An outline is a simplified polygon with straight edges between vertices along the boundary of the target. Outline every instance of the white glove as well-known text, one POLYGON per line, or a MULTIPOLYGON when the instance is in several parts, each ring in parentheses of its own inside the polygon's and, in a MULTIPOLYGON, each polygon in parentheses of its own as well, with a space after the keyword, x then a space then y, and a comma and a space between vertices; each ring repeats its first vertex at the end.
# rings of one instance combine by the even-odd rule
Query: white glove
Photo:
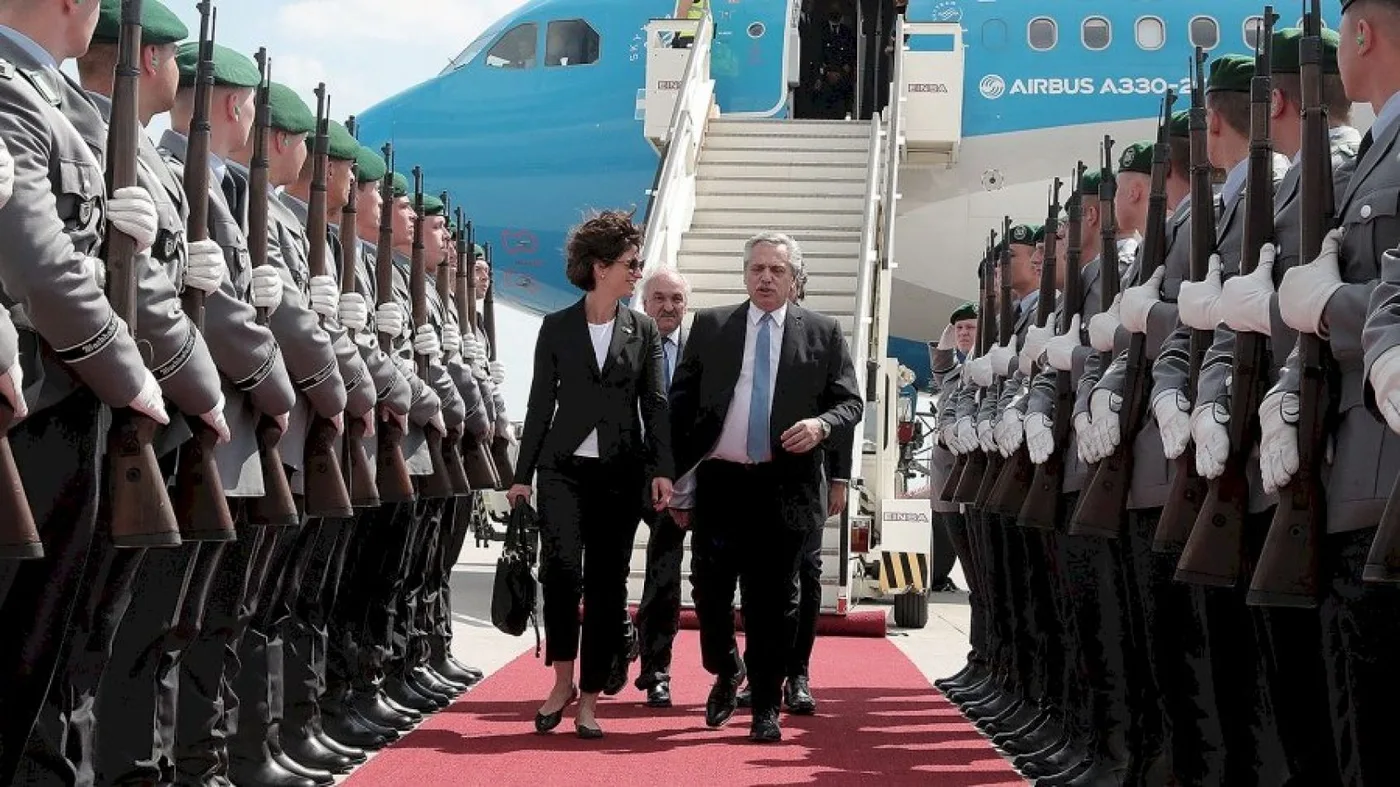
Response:
POLYGON ((979 387, 987 387, 992 384, 994 376, 990 354, 971 359, 965 363, 965 369, 970 380, 979 387))
POLYGON ((159 424, 164 425, 169 423, 169 418, 164 403, 163 393, 157 380, 149 370, 144 370, 145 377, 141 390, 134 399, 126 407, 151 418, 159 424))
POLYGON ((14 413, 14 420, 22 419, 28 415, 27 404, 23 395, 23 373, 21 364, 16 362, 0 376, 0 397, 6 401, 14 413))
POLYGON ((309 286, 309 307, 316 313, 326 319, 333 319, 338 318, 340 294, 340 288, 334 278, 327 275, 310 277, 309 286))
POLYGON ((1196 464, 1198 474, 1209 481, 1217 478, 1223 473, 1230 449, 1228 429, 1229 414, 1223 406, 1215 403, 1211 403, 1198 407, 1191 415, 1191 433, 1196 445, 1196 464))
POLYGON ((1163 444, 1164 457, 1172 461, 1183 454, 1191 438, 1191 426, 1189 408, 1189 402, 1181 392, 1176 390, 1163 392, 1153 402, 1153 412, 1158 425, 1163 444))
POLYGON ((1285 273, 1278 291, 1280 309, 1283 320, 1293 329, 1303 333, 1320 334, 1326 305, 1335 292, 1343 286, 1339 271, 1339 248, 1344 232, 1339 228, 1331 231, 1325 236, 1318 257, 1309 264, 1295 267, 1285 273))
POLYGON ((377 333, 387 334, 391 337, 397 337, 402 335, 405 325, 405 318, 402 309, 395 303, 385 303, 376 307, 375 314, 377 333))
POLYGON ((460 329, 454 324, 450 322, 444 325, 442 332, 442 344, 444 353, 446 357, 451 357, 461 352, 462 339, 460 329))
POLYGON ((149 193, 141 186, 131 186, 118 189, 107 199, 106 216, 116 229, 132 238, 136 243, 138 253, 144 253, 152 247, 158 232, 158 216, 154 202, 149 193))
POLYGON ((1080 340, 1080 315, 1073 315, 1068 331, 1064 334, 1056 336, 1047 343, 1045 352, 1048 364, 1056 370, 1066 372, 1072 371, 1074 351, 1083 346, 1080 340))
POLYGON ((1006 346, 994 345, 988 355, 995 376, 1006 377, 1017 357, 1016 338, 1013 334, 1006 346))
POLYGON ((1080 460, 1086 464, 1093 464, 1094 460, 1090 458, 1089 446, 1086 441, 1090 439, 1091 414, 1081 412, 1074 417, 1073 422, 1076 450, 1080 460))
POLYGON ((940 429, 940 440, 944 448, 956 455, 961 455, 961 446, 957 439, 957 432, 956 423, 948 423, 940 429))
POLYGON ((1091 346, 1097 351, 1103 353, 1113 352, 1117 330, 1121 323, 1119 312, 1120 295, 1113 303, 1108 311, 1097 314, 1090 319, 1088 329, 1091 346))
POLYGON ((365 298, 360 293, 345 293, 340 295, 338 303, 337 319, 341 326, 350 331, 363 332, 368 323, 368 308, 365 298))
POLYGON ((475 363, 483 370, 488 369, 489 358, 486 349, 485 343, 478 341, 475 349, 474 358, 475 363))
POLYGON ((188 243, 188 257, 185 269, 183 285, 209 294, 218 290, 227 276, 228 267, 222 249, 217 242, 208 239, 200 241, 192 241, 188 243))
POLYGON ((1027 331, 1024 345, 1019 356, 1019 369, 1023 375, 1029 376, 1033 370, 1033 365, 1038 362, 1045 349, 1046 345, 1054 336, 1053 326, 1040 327, 1030 326, 1027 331))
POLYGON ((277 307, 281 303, 283 290, 283 279, 277 269, 269 264, 252 268, 251 300, 253 307, 261 309, 267 309, 269 314, 275 311, 277 307))
POLYGON ((223 412, 225 400, 221 393, 219 399, 211 410, 201 415, 200 419, 212 429, 218 436, 218 442, 222 444, 227 443, 231 440, 231 433, 223 412))
POLYGON ((994 425, 992 419, 984 419, 977 422, 977 437, 978 445, 983 452, 989 455, 997 451, 994 436, 994 425))
POLYGON ((1393 347, 1384 352, 1370 368, 1369 378, 1374 389, 1377 406, 1392 431, 1400 433, 1400 347, 1393 347))
POLYGON ((1051 423, 1046 415, 1039 413, 1033 413, 1026 418, 1024 425, 1025 439, 1028 452, 1034 464, 1043 464, 1055 450, 1054 438, 1051 423))
POLYGON ((1299 404, 1297 394, 1276 390, 1264 399, 1258 410, 1261 424, 1260 463, 1262 485, 1266 494, 1273 494, 1289 483, 1299 466, 1297 424, 1299 413, 1299 404))
POLYGON ((956 332, 954 326, 950 324, 943 331, 937 344, 935 349, 942 350, 951 350, 955 348, 955 340, 956 332))
POLYGON ((1024 419, 1021 413, 1014 408, 1009 408, 1003 412, 994 429, 994 438, 1001 453, 1006 457, 1010 457, 1020 448, 1024 435, 1023 423, 1024 419))
POLYGON ((1165 273, 1165 266, 1160 266, 1144 284, 1126 289, 1122 294, 1119 316, 1125 329, 1133 333, 1146 334, 1152 308, 1161 301, 1161 288, 1165 273))
POLYGON ((1108 389, 1096 389, 1091 393, 1090 406, 1090 445, 1093 451, 1091 462, 1098 462, 1113 453, 1121 443, 1120 413, 1123 401, 1121 396, 1108 389))
POLYGON ((4 207, 12 195, 15 170, 13 159, 2 139, 0 139, 0 208, 4 207))
POLYGON ((84 260, 84 270, 85 274, 92 278, 99 289, 105 290, 106 282, 106 270, 104 261, 95 257, 88 256, 84 260))
POLYGON ((426 356, 430 359, 436 359, 441 357, 442 351, 441 343, 435 329, 430 325, 425 324, 417 327, 414 332, 413 343, 413 350, 416 355, 426 356))
POLYGON ((979 448, 975 425, 971 416, 963 416, 956 422, 956 437, 961 453, 969 453, 979 448))
POLYGON ((491 378, 497 386, 503 385, 505 380, 505 369, 503 364, 499 361, 491 361, 490 367, 491 378))
POLYGON ((1218 254, 1212 254, 1209 260, 1209 266, 1206 278, 1201 282, 1182 282, 1178 298, 1179 316, 1182 323, 1195 330, 1213 331, 1222 320, 1220 303, 1222 262, 1218 254))
POLYGON ((1265 244, 1260 251, 1258 267, 1248 275, 1236 276, 1224 284, 1220 300, 1220 309, 1226 323, 1234 331, 1270 335, 1273 329, 1271 301, 1275 293, 1272 271, 1278 251, 1273 244, 1265 244))
POLYGON ((461 350, 464 357, 470 364, 477 364, 477 359, 479 354, 484 354, 483 348, 474 331, 469 331, 461 335, 461 350))

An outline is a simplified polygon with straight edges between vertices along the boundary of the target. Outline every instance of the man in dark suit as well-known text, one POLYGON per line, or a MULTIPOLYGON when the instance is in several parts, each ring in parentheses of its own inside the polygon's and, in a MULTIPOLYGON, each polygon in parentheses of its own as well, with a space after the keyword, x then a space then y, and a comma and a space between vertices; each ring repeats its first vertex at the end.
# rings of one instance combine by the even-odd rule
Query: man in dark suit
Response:
POLYGON ((787 303, 803 268, 800 246, 787 235, 766 232, 747 241, 744 256, 744 279, 750 298, 742 304, 699 311, 671 389, 676 466, 687 471, 672 502, 672 515, 682 528, 694 521, 691 574, 696 611, 700 622, 703 665, 717 679, 707 702, 706 721, 712 728, 725 724, 736 707, 738 686, 749 676, 754 710, 750 739, 760 743, 781 740, 778 716, 784 672, 793 647, 798 615, 799 565, 809 534, 826 520, 827 506, 822 490, 823 449, 834 450, 847 442, 862 414, 862 402, 851 358, 836 320, 787 303), (741 662, 735 641, 732 609, 736 584, 742 587, 748 643, 741 662))

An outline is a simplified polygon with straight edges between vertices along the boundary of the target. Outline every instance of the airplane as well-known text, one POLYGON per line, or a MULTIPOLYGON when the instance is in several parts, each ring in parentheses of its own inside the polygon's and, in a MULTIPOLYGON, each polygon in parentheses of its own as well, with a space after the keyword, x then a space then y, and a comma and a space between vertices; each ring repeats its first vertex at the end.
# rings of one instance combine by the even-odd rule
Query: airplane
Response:
MULTIPOLYGON (((1004 213, 1019 222, 1044 222, 1048 182, 1056 175, 1068 180, 1076 158, 1096 167, 1099 141, 1108 133, 1122 145, 1152 138, 1153 123, 1168 87, 1185 96, 1193 45, 1216 55, 1254 52, 1264 4, 1258 0, 1125 0, 1049 4, 1043 0, 910 0, 907 20, 960 23, 965 47, 962 138, 955 163, 903 164, 894 245, 899 258, 892 298, 888 354, 916 372, 920 388, 928 381, 927 341, 938 339, 954 307, 976 296, 975 271, 988 229, 999 228, 1004 213)), ((537 315, 562 308, 579 297, 565 277, 562 259, 567 230, 594 208, 635 206, 642 221, 661 159, 642 131, 647 22, 673 14, 674 0, 530 0, 479 35, 441 74, 373 106, 359 117, 362 141, 393 140, 398 161, 425 167, 433 191, 449 189, 473 217, 480 241, 492 242, 498 299, 537 315)), ((788 24, 800 13, 800 0, 711 0, 716 33, 711 67, 718 104, 726 117, 788 118, 792 112, 788 24)), ((1324 24, 1335 24, 1340 15, 1338 0, 1323 2, 1324 24)), ((1279 27, 1300 24, 1278 5, 1279 27)), ((863 13, 878 0, 860 0, 863 13)))

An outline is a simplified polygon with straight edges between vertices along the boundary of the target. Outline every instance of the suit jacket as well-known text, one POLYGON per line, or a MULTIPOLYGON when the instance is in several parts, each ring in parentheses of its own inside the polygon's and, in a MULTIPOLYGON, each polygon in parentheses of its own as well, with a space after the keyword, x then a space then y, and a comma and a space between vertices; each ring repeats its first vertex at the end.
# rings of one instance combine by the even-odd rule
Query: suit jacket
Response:
MULTIPOLYGON (((847 450, 864 408, 852 360, 837 320, 790 303, 787 310, 770 411, 770 440, 776 497, 787 526, 801 528, 818 526, 826 520, 826 502, 821 495, 824 454, 847 450), (789 453, 781 447, 780 435, 797 422, 817 417, 832 428, 821 449, 804 454, 789 453)), ((687 472, 697 467, 719 441, 742 367, 750 301, 738 305, 700 310, 694 317, 686 350, 671 385, 671 422, 676 441, 677 468, 687 472)))
POLYGON ((662 375, 662 342, 656 324, 650 317, 625 306, 619 306, 611 339, 601 370, 597 365, 582 298, 577 304, 544 317, 537 337, 534 372, 517 462, 516 479, 527 484, 537 469, 549 469, 572 454, 593 430, 598 430, 599 457, 612 462, 639 462, 648 478, 676 478, 672 452, 672 429, 662 375))

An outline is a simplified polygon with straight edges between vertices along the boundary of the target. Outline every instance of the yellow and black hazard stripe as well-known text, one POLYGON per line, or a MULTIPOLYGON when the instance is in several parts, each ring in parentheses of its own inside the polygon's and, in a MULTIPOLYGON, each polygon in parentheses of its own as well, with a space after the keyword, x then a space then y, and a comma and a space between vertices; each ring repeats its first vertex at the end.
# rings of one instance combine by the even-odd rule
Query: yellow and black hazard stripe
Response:
POLYGON ((928 559, 926 553, 904 552, 891 552, 887 551, 882 553, 880 576, 881 592, 887 594, 901 592, 912 588, 915 592, 927 589, 928 559))

